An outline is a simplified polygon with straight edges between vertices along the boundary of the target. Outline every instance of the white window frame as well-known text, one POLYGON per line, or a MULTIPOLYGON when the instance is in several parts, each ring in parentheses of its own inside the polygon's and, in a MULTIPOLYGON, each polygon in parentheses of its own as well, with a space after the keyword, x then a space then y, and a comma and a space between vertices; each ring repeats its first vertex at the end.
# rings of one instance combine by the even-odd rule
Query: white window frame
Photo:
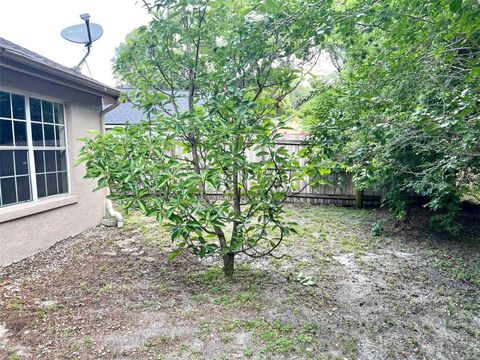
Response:
MULTIPOLYGON (((66 112, 67 105, 64 101, 46 96, 40 95, 19 90, 13 88, 3 87, 0 86, 0 91, 25 97, 25 120, 13 118, 13 113, 11 114, 12 118, 9 120, 18 121, 25 121, 27 130, 27 146, 4 146, 0 145, 0 150, 27 150, 28 160, 28 166, 30 182, 31 200, 21 202, 17 202, 5 205, 0 205, 0 210, 51 199, 68 196, 72 194, 69 153, 68 132, 68 128, 66 112), (66 145, 59 147, 33 146, 32 123, 30 108, 30 98, 62 104, 63 108, 64 144, 66 145), (52 195, 39 198, 37 184, 37 174, 34 154, 35 150, 48 150, 65 151, 66 170, 67 180, 67 191, 60 194, 52 195)), ((10 95, 10 102, 11 109, 13 112, 11 96, 10 95)), ((15 138, 15 131, 13 127, 13 138, 15 138)), ((57 178, 57 189, 58 187, 58 176, 57 178)), ((16 185, 15 181, 15 190, 17 191, 16 185)), ((18 194, 16 194, 17 199, 18 201, 18 194)), ((34 123, 39 123, 35 121, 34 123)))

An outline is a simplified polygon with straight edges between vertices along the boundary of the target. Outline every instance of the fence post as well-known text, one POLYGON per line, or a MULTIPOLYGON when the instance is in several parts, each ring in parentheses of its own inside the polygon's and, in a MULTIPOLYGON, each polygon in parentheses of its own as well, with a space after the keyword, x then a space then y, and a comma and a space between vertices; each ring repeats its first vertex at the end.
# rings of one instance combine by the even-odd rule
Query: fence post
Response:
POLYGON ((355 207, 358 208, 362 208, 363 206, 363 190, 356 190, 355 199, 355 207))

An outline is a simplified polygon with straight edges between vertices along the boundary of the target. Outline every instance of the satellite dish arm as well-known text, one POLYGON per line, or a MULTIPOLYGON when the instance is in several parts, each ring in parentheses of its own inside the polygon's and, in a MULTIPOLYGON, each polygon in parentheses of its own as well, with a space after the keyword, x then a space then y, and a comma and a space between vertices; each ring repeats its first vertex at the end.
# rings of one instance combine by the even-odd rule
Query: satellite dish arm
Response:
POLYGON ((83 64, 88 56, 89 56, 91 50, 91 46, 88 46, 87 48, 87 52, 83 58, 81 60, 78 65, 73 68, 76 71, 80 71, 81 64, 82 66, 83 64))
POLYGON ((91 50, 92 42, 90 27, 89 20, 90 17, 89 14, 83 14, 79 17, 85 21, 88 35, 88 43, 84 44, 87 49, 87 53, 85 55, 78 64, 78 65, 73 68, 74 70, 79 71, 82 65, 86 60, 86 59, 89 55, 91 50))

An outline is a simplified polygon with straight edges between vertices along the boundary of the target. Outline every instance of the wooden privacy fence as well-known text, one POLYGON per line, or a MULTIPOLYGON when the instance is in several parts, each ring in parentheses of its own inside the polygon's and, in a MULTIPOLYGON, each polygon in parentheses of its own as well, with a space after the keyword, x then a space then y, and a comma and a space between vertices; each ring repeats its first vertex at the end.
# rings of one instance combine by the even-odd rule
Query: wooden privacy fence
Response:
MULTIPOLYGON (((357 192, 354 186, 352 174, 344 172, 336 172, 324 177, 330 184, 314 188, 308 185, 308 183, 303 181, 296 181, 297 189, 304 189, 297 194, 288 197, 287 202, 292 203, 333 204, 343 206, 377 206, 380 204, 381 192, 370 190, 366 190, 362 192, 357 192)), ((287 151, 293 154, 301 150, 304 146, 305 135, 296 134, 285 134, 282 138, 277 141, 277 146, 281 146, 285 147, 287 151)), ((257 156, 255 150, 249 150, 247 154, 249 161, 260 161, 262 158, 257 156)), ((213 191, 209 191, 209 197, 213 199, 219 199, 223 196, 213 191)))

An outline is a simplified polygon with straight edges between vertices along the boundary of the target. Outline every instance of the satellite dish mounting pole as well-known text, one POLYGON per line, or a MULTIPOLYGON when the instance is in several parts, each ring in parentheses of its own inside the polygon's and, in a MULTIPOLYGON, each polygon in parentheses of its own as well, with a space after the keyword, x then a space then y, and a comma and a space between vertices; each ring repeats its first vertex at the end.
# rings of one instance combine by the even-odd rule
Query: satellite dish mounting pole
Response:
POLYGON ((86 59, 89 55, 91 50, 92 42, 90 27, 89 18, 90 20, 90 16, 87 12, 86 14, 82 14, 81 13, 80 18, 85 21, 85 24, 87 29, 88 37, 88 41, 85 45, 86 49, 87 47, 87 52, 76 67, 74 67, 74 70, 80 71, 80 69, 82 65, 86 60, 86 59))

